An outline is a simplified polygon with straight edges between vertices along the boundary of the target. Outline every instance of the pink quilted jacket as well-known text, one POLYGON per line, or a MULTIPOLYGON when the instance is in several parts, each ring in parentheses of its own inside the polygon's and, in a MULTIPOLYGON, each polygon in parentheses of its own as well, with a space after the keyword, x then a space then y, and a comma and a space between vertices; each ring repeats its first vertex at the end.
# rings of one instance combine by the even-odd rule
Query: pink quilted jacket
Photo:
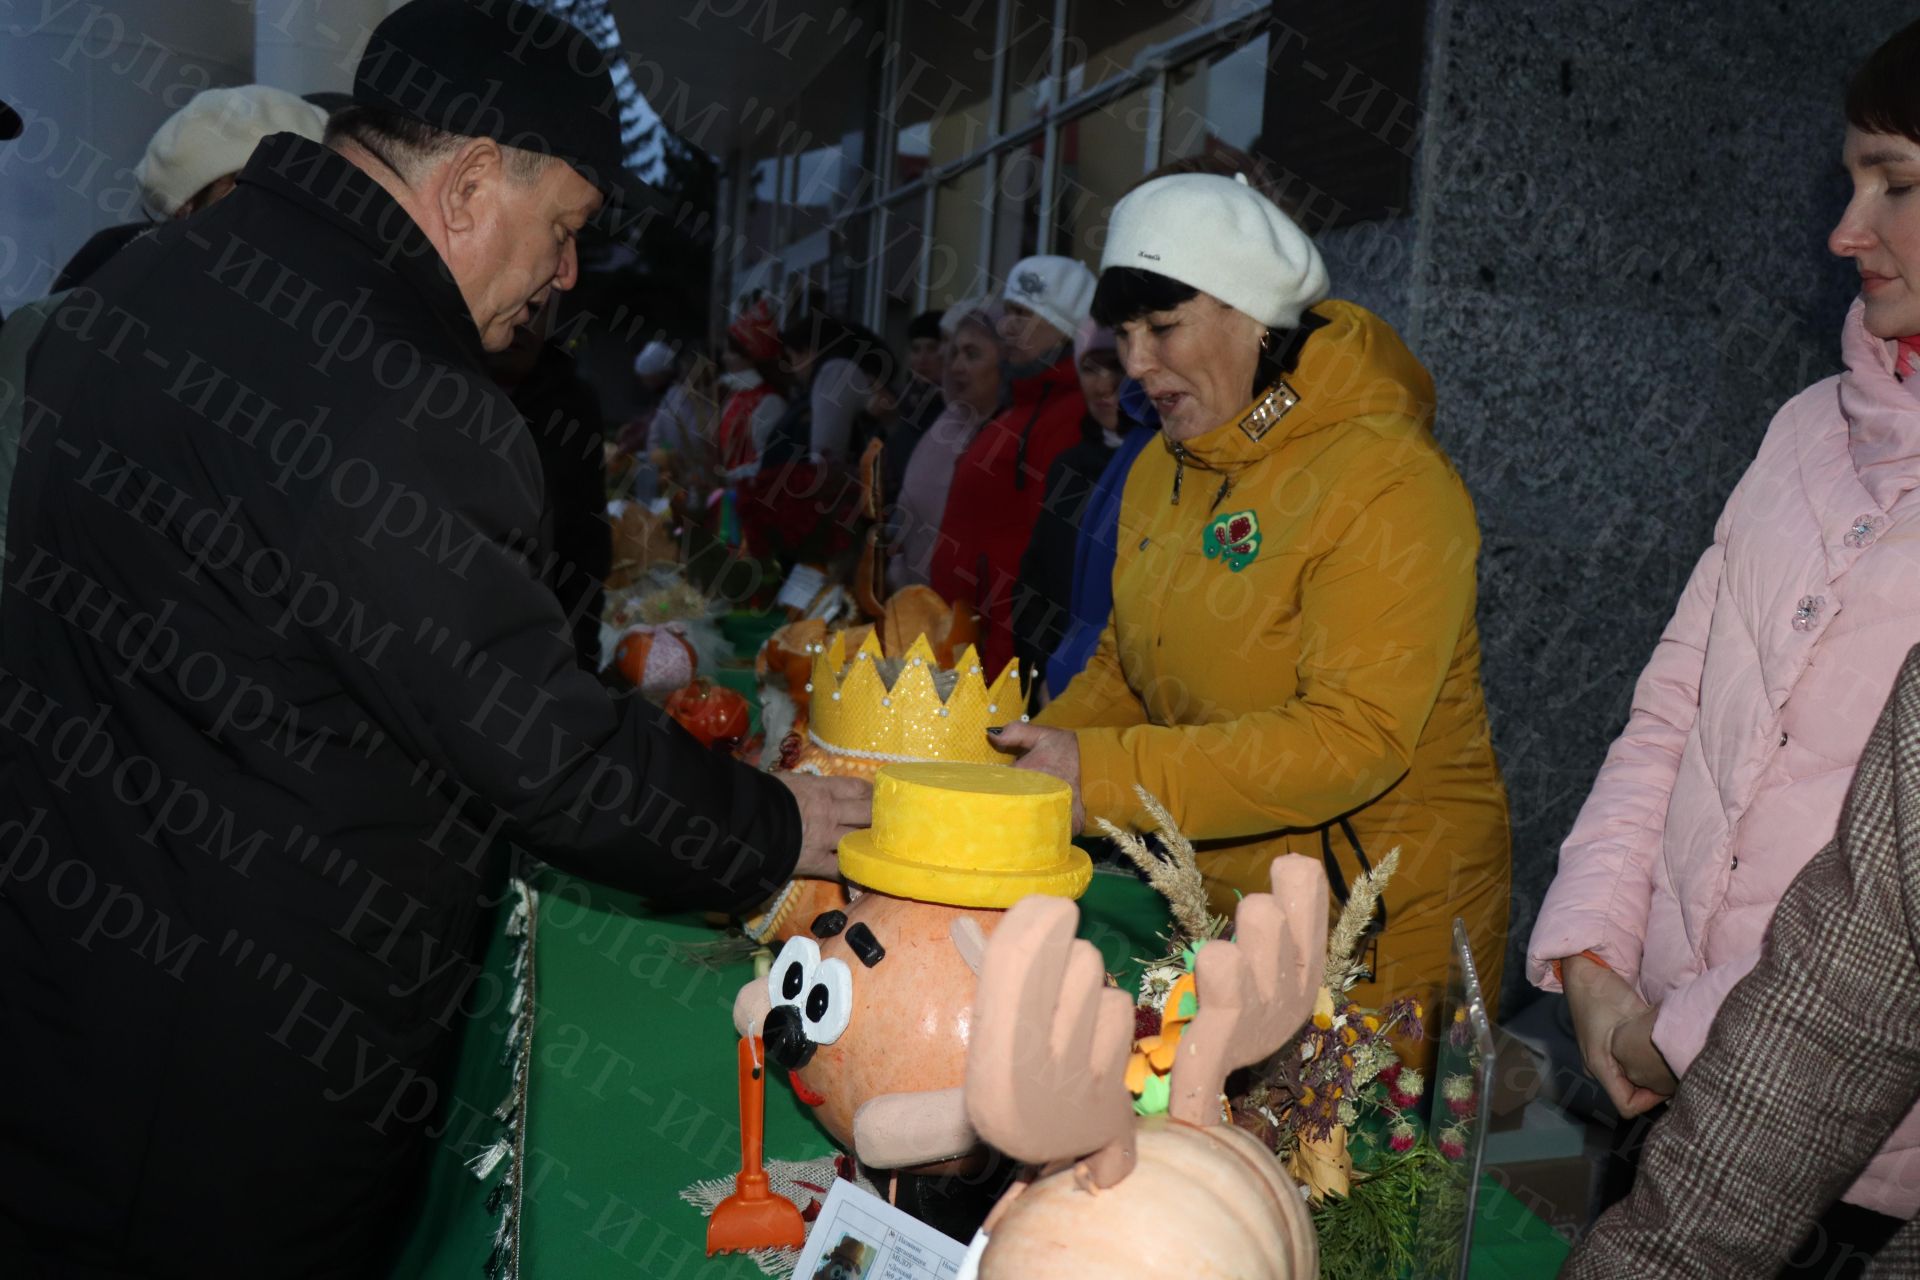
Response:
MULTIPOLYGON (((1920 495, 1920 397, 1894 377, 1891 345, 1866 333, 1857 301, 1843 326, 1844 374, 1813 385, 1781 408, 1730 500, 1635 691, 1630 719, 1609 753, 1569 838, 1529 943, 1528 975, 1539 987, 1558 989, 1548 962, 1591 949, 1659 1006, 1654 1041, 1678 1074, 1687 1071, 1727 991, 1755 964, 1774 909, 1791 878, 1832 838, 1855 765, 1906 652, 1920 641, 1920 495)), ((1920 1115, 1907 1116, 1846 1199, 1905 1219, 1920 1210, 1920 1115)), ((1808 1082, 1809 1087, 1845 1090, 1838 1080, 1808 1082)))

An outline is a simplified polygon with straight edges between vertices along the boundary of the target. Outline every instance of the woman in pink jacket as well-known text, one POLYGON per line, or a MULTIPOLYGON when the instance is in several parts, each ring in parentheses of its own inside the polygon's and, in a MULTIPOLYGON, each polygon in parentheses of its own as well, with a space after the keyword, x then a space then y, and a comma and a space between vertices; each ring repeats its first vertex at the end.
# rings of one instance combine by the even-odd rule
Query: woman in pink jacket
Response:
MULTIPOLYGON (((1624 1116, 1640 1114, 1671 1094, 1702 1045, 1720 1002, 1757 959, 1768 923, 1787 883, 1833 835, 1856 762, 1906 652, 1920 640, 1920 482, 1920 208, 1920 23, 1874 53, 1849 88, 1844 158, 1855 192, 1828 245, 1857 266, 1862 286, 1842 328, 1845 372, 1802 391, 1779 412, 1730 500, 1635 691, 1632 710, 1567 841, 1529 945, 1528 977, 1547 990, 1565 989, 1585 1062, 1624 1116)), ((1908 1115, 1846 1198, 1855 1205, 1904 1220, 1920 1209, 1920 1119, 1908 1115)))

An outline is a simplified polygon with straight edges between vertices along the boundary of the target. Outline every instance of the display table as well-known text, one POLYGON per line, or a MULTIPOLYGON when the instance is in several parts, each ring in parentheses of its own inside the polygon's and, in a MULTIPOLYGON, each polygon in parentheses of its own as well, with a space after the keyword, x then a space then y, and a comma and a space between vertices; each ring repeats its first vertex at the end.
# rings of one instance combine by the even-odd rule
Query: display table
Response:
MULTIPOLYGON (((705 1257, 705 1219, 679 1196, 693 1182, 732 1175, 739 1160, 732 1002, 754 971, 748 957, 712 964, 699 953, 723 935, 699 917, 653 915, 634 897, 543 868, 533 879, 539 894, 534 931, 535 1011, 524 1140, 520 1275, 587 1280, 599 1277, 759 1277, 749 1259, 705 1257)), ((504 1059, 513 946, 498 929, 474 1003, 498 989, 501 997, 466 1029, 453 1093, 439 1123, 428 1192, 396 1276, 484 1278, 499 1218, 486 1203, 501 1180, 499 1172, 483 1182, 465 1167, 502 1133, 492 1114, 512 1092, 512 1071, 504 1059)), ((1082 901, 1081 935, 1099 947, 1109 970, 1131 989, 1142 958, 1155 957, 1166 918, 1161 898, 1130 873, 1100 873, 1082 901)), ((1552 1275, 1568 1251, 1563 1241, 1525 1207, 1489 1182, 1481 1195, 1470 1274, 1491 1280, 1552 1275)), ((830 1154, 833 1146, 782 1079, 767 1086, 765 1150, 769 1160, 806 1160, 830 1154)))

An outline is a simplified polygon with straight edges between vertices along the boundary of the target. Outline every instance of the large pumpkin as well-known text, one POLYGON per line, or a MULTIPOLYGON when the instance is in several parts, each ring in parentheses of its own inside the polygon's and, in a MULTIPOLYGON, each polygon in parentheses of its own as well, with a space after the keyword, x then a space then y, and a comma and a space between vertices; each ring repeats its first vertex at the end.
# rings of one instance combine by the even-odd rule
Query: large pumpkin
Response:
POLYGON ((1272 1154, 1250 1135, 1232 1125, 1192 1126, 1162 1115, 1143 1119, 1136 1134, 1138 1163, 1120 1183, 1093 1193, 1081 1187, 1072 1168, 1037 1180, 1002 1206, 977 1271, 981 1280, 1071 1280, 1216 1276, 1245 1280, 1308 1280, 1317 1274, 1317 1242, 1305 1203, 1272 1154))

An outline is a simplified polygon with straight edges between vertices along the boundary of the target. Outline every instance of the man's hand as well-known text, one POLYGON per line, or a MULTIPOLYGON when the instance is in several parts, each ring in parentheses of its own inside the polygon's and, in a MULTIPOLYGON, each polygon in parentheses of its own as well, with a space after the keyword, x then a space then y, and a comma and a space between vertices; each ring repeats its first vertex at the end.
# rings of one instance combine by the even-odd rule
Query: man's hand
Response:
POLYGON ((794 795, 799 806, 802 824, 802 847, 794 872, 796 876, 833 880, 839 876, 837 850, 840 839, 853 830, 870 826, 872 785, 863 779, 844 777, 824 777, 801 773, 783 773, 775 775, 794 795))
POLYGON ((1617 1025, 1611 1035, 1610 1052, 1630 1083, 1668 1098, 1678 1090, 1678 1080, 1652 1039, 1659 1006, 1650 1006, 1637 1015, 1617 1025))
POLYGON ((1609 969, 1581 955, 1562 960, 1562 977, 1575 1032, 1587 1068, 1601 1085, 1623 1118, 1634 1117, 1653 1108, 1671 1094, 1657 1092, 1634 1081, 1614 1055, 1614 1034, 1621 1025, 1650 1010, 1630 984, 1609 969))
POLYGON ((989 742, 999 750, 1022 753, 1013 764, 1014 768, 1041 772, 1065 781, 1072 790, 1072 823, 1075 834, 1083 829, 1086 821, 1080 786, 1080 762, 1077 737, 1072 731, 1045 727, 1023 722, 1015 722, 1002 727, 999 732, 989 731, 989 742))

